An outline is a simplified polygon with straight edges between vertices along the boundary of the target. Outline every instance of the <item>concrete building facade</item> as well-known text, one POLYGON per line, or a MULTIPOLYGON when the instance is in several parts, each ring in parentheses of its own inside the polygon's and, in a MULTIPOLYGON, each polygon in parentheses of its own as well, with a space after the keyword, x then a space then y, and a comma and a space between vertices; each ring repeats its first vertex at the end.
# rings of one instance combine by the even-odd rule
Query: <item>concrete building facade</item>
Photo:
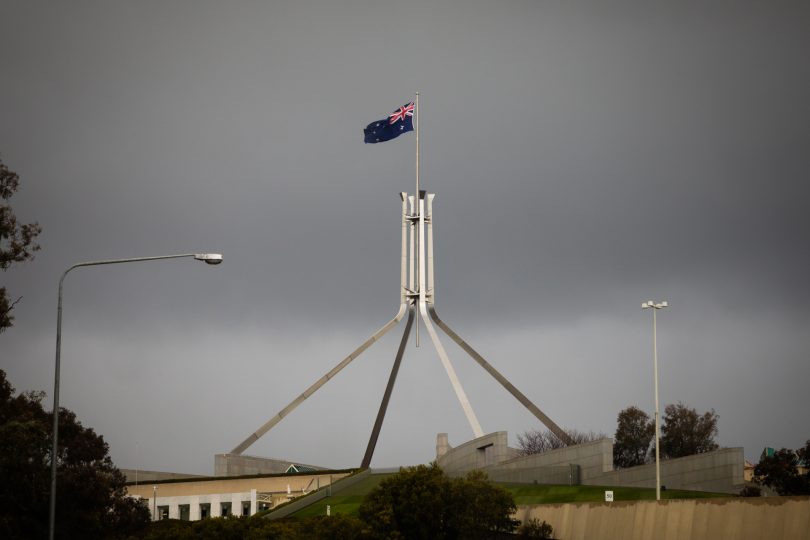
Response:
POLYGON ((127 484, 128 495, 146 500, 154 520, 165 519, 197 520, 206 518, 233 515, 249 516, 265 509, 271 509, 302 495, 330 486, 333 482, 350 474, 349 470, 336 471, 321 471, 313 473, 258 475, 224 478, 203 477, 174 480, 161 480, 148 483, 127 484))

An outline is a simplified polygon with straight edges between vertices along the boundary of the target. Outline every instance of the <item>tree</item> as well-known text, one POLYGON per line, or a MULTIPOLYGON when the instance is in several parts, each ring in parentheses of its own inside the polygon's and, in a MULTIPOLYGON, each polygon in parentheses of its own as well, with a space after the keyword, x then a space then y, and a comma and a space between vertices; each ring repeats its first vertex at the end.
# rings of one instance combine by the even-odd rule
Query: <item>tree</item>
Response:
MULTIPOLYGON (((59 411, 60 437, 57 455, 58 475, 56 530, 58 538, 113 538, 126 537, 149 523, 149 513, 145 505, 126 496, 124 476, 113 464, 108 454, 108 444, 90 428, 84 428, 71 411, 63 408, 59 411)), ((45 537, 47 533, 50 487, 50 429, 52 414, 45 411, 42 405, 43 393, 31 392, 14 395, 15 390, 7 380, 5 372, 0 369, 0 479, 0 537, 7 539, 45 537)))
POLYGON ((440 540, 492 538, 501 532, 513 532, 519 522, 510 518, 516 507, 511 494, 489 482, 483 472, 473 471, 463 478, 449 479, 434 462, 429 466, 422 465, 401 469, 399 474, 385 480, 367 495, 359 509, 360 518, 366 523, 371 538, 400 539, 435 539, 440 540))
POLYGON ((617 419, 617 428, 615 436, 613 456, 614 464, 617 468, 622 468, 640 465, 646 462, 649 448, 655 432, 654 422, 649 415, 637 407, 631 406, 619 412, 617 419))
MULTIPOLYGON (((529 430, 517 436, 517 441, 519 449, 521 455, 528 455, 542 453, 552 450, 566 447, 567 445, 552 432, 548 430, 543 431, 535 429, 536 430, 529 430)), ((575 444, 581 444, 601 439, 606 437, 604 433, 586 432, 580 432, 575 429, 566 429, 565 431, 571 438, 575 444)))
POLYGON ((810 473, 799 474, 798 467, 800 460, 805 460, 810 449, 810 440, 804 447, 796 452, 785 448, 780 449, 770 456, 763 454, 754 469, 754 477, 756 482, 774 489, 779 495, 810 495, 810 473))
POLYGON ((713 440, 718 432, 717 426, 718 416, 713 409, 700 416, 695 409, 680 402, 676 405, 671 404, 666 406, 661 429, 661 455, 667 458, 675 458, 698 454, 716 450, 720 446, 713 440))
MULTIPOLYGON (((16 193, 19 183, 19 176, 11 170, 0 159, 0 196, 3 202, 0 206, 0 269, 5 271, 13 264, 33 259, 35 251, 40 249, 35 239, 41 232, 41 228, 37 223, 19 224, 16 217, 7 201, 16 193)), ((13 325, 12 309, 21 298, 12 301, 5 287, 0 287, 0 333, 13 325)))

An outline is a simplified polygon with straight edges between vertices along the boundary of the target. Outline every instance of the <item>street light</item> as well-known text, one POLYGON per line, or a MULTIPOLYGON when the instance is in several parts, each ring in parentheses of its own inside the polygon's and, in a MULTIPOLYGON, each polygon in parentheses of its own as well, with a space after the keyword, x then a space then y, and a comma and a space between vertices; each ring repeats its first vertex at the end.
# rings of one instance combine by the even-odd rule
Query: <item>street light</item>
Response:
POLYGON ((189 253, 171 255, 92 261, 77 263, 67 269, 62 275, 59 282, 55 367, 54 390, 52 450, 51 457, 51 482, 49 520, 49 540, 54 540, 55 526, 58 437, 59 393, 60 373, 61 337, 62 305, 62 299, 63 283, 66 275, 76 267, 116 264, 132 262, 181 258, 193 258, 211 265, 219 265, 222 261, 222 255, 217 253, 189 253))
POLYGON ((660 434, 659 427, 660 421, 659 408, 658 385, 657 348, 656 311, 669 306, 667 301, 662 301, 657 303, 651 300, 642 303, 642 309, 653 308, 653 341, 654 363, 655 399, 655 450, 656 472, 656 500, 660 502, 660 488, 661 484, 660 477, 660 434))

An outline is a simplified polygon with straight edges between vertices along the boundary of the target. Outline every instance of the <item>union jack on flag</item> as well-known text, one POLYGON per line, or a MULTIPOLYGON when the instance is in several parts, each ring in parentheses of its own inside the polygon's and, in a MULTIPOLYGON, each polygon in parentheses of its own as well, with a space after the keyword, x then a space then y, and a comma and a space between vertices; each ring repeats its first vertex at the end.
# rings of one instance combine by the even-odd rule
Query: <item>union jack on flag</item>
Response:
POLYGON ((370 123, 364 130, 364 142, 372 144, 387 141, 395 138, 402 134, 413 130, 414 103, 410 102, 400 107, 392 113, 387 118, 370 123))
POLYGON ((389 123, 393 124, 400 120, 404 120, 408 117, 412 117, 414 112, 414 103, 412 102, 410 103, 399 108, 399 109, 389 116, 389 123))

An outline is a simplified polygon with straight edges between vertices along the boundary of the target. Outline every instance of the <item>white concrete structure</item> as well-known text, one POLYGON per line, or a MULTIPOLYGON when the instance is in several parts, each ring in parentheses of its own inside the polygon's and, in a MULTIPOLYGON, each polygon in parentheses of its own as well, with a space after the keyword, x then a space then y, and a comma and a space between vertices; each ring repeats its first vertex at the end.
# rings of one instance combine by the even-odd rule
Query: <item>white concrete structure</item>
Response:
POLYGON ((434 327, 434 323, 469 355, 564 443, 573 444, 571 438, 557 425, 445 323, 439 317, 435 308, 433 237, 433 201, 436 196, 419 190, 417 172, 417 192, 413 195, 401 192, 401 259, 400 304, 397 314, 374 334, 280 411, 247 437, 227 454, 221 454, 233 461, 284 418, 396 325, 408 314, 407 323, 362 463, 361 468, 369 467, 412 324, 416 321, 416 343, 419 344, 419 319, 424 324, 472 431, 475 438, 484 437, 484 432, 451 362, 434 327))
POLYGON ((315 473, 262 475, 224 478, 220 477, 193 478, 182 480, 168 480, 127 486, 128 495, 144 499, 154 520, 167 519, 196 520, 230 515, 249 516, 265 509, 269 509, 298 497, 331 485, 335 481, 348 475, 352 471, 319 471, 315 473))

